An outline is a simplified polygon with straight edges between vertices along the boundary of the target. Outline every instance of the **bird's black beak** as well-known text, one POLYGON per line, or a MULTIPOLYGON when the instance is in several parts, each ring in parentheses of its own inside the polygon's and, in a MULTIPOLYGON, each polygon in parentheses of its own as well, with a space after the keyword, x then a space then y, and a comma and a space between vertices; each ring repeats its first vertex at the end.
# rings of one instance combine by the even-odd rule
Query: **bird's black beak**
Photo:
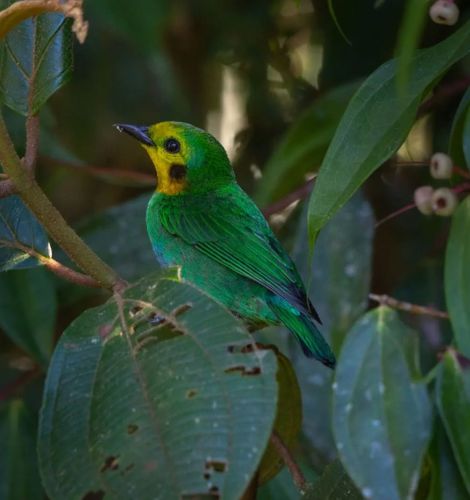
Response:
POLYGON ((142 143, 149 146, 153 146, 155 145, 149 136, 148 130, 148 126, 139 126, 127 124, 114 124, 114 127, 120 132, 124 132, 133 137, 142 143))

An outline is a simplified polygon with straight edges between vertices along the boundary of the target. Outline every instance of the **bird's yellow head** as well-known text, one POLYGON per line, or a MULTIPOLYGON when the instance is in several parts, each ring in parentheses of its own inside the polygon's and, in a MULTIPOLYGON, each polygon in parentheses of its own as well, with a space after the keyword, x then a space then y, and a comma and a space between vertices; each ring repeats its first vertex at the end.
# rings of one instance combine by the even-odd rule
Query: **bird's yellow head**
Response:
POLYGON ((166 195, 176 195, 209 191, 223 185, 234 181, 233 171, 224 149, 216 139, 205 131, 188 124, 179 122, 162 122, 149 126, 141 126, 121 124, 114 125, 120 131, 125 132, 138 140, 147 152, 157 172, 157 191, 166 195))

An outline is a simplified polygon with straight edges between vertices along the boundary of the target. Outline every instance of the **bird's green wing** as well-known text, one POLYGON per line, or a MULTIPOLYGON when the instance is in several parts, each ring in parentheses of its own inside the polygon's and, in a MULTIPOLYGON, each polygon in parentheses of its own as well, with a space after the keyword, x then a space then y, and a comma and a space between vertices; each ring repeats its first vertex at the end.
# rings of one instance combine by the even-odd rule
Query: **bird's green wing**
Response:
POLYGON ((239 274, 258 283, 275 294, 283 298, 296 308, 320 321, 316 312, 307 297, 304 287, 293 262, 277 240, 263 216, 251 200, 241 189, 229 194, 184 198, 169 200, 168 206, 161 206, 160 219, 163 226, 168 232, 180 238, 208 257, 239 274))

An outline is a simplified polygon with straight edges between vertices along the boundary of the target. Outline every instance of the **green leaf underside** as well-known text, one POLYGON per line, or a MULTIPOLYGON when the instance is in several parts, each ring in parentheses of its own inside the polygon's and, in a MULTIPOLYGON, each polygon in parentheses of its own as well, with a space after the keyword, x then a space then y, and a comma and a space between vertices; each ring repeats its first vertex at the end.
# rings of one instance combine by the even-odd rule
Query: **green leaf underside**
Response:
POLYGON ((389 500, 412 497, 418 483, 421 462, 431 434, 432 412, 425 386, 413 382, 413 376, 418 375, 414 362, 415 354, 414 333, 400 321, 397 314, 388 308, 380 307, 368 313, 360 319, 349 333, 342 350, 335 378, 333 402, 333 426, 336 444, 342 462, 349 474, 366 498, 389 500))
POLYGON ((21 250, 13 247, 17 241, 26 247, 31 248, 44 255, 51 256, 51 249, 45 233, 35 217, 17 196, 10 196, 0 200, 0 271, 23 268, 33 267, 38 265, 38 261, 21 250))
POLYGON ((429 494, 426 500, 440 500, 444 499, 467 500, 468 496, 462 478, 460 474, 448 439, 442 421, 436 418, 433 442, 430 449, 431 457, 431 481, 429 494))
POLYGON ((455 353, 449 351, 444 356, 437 381, 436 393, 438 410, 442 419, 454 453, 455 458, 466 487, 468 495, 470 492, 470 370, 461 368, 455 353))
POLYGON ((358 82, 346 84, 334 89, 315 100, 309 108, 303 112, 289 128, 285 136, 271 157, 263 170, 262 186, 257 194, 257 201, 260 206, 264 206, 271 201, 279 198, 286 194, 303 182, 306 174, 318 170, 341 117, 351 97, 358 87, 358 82))
POLYGON ((351 100, 327 152, 316 182, 315 188, 310 199, 309 214, 309 229, 310 239, 313 243, 319 231, 332 216, 350 197, 366 179, 374 171, 399 148, 405 139, 415 119, 418 107, 423 97, 449 67, 470 52, 470 20, 456 32, 442 42, 430 48, 418 51, 412 61, 409 82, 405 92, 399 94, 395 81, 397 66, 395 59, 385 63, 370 76, 351 100))
POLYGON ((21 400, 13 400, 0 409, 0 441, 2 445, 2 452, 0 456, 0 499, 5 500, 40 500, 45 497, 41 487, 36 455, 36 421, 21 400))
MULTIPOLYGON (((333 346, 334 352, 339 353, 345 334, 367 307, 371 270, 372 242, 374 227, 374 220, 371 207, 361 193, 357 193, 328 223, 318 238, 312 262, 309 251, 306 230, 307 205, 304 207, 292 256, 305 283, 308 283, 309 294, 323 322, 322 330, 333 346)), ((320 452, 328 461, 336 455, 331 429, 331 386, 334 372, 317 363, 313 364, 300 353, 294 341, 289 346, 289 355, 294 365, 302 389, 303 415, 303 434, 316 453, 320 452)))
POLYGON ((453 328, 455 341, 459 350, 466 356, 470 356, 470 284, 470 196, 462 201, 453 215, 450 233, 447 246, 445 260, 445 286, 446 302, 453 328))
POLYGON ((71 75, 73 62, 72 57, 72 36, 70 28, 71 21, 60 14, 50 13, 27 19, 14 28, 0 43, 0 93, 3 103, 18 113, 25 115, 37 113, 48 98, 67 82, 71 75))
POLYGON ((468 88, 462 97, 454 117, 449 142, 449 153, 455 165, 462 167, 467 166, 470 170, 470 88, 468 88))
POLYGON ((12 271, 0 274, 0 328, 21 348, 31 355, 39 364, 46 364, 52 351, 57 307, 57 298, 51 275, 46 269, 42 268, 17 271, 12 271))
POLYGON ((51 499, 80 499, 94 491, 115 498, 191 498, 198 495, 220 494, 223 498, 239 498, 248 484, 262 456, 274 422, 277 402, 276 367, 275 354, 270 350, 251 352, 252 339, 238 320, 217 304, 188 285, 150 275, 126 292, 124 299, 124 329, 119 324, 117 306, 113 301, 83 314, 64 333, 53 357, 47 380, 40 424, 39 450, 43 480, 51 499), (162 327, 149 327, 148 320, 156 314, 168 318, 162 327))

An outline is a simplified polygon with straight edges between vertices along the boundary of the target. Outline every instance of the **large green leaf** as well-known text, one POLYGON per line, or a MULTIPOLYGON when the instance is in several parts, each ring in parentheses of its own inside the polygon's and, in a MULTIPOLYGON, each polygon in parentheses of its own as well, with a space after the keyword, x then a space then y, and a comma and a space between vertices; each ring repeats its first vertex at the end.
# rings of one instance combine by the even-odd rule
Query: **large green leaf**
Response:
POLYGON ((341 352, 335 378, 333 404, 333 426, 336 444, 342 462, 349 474, 366 498, 387 500, 411 498, 417 486, 422 459, 431 434, 432 416, 431 407, 425 386, 414 382, 413 378, 417 375, 415 333, 402 323, 394 311, 384 307, 380 307, 364 315, 350 331, 341 352))
POLYGON ((46 234, 34 216, 24 204, 18 196, 11 196, 0 200, 0 271, 16 268, 26 268, 38 265, 38 260, 28 255, 21 247, 31 248, 40 253, 47 256, 51 256, 51 249, 46 234))
POLYGON ((268 441, 275 418, 277 401, 276 358, 271 350, 252 350, 253 341, 240 322, 220 306, 189 285, 151 275, 126 291, 121 309, 113 299, 103 306, 84 312, 64 333, 53 356, 47 379, 40 423, 39 452, 43 481, 51 499, 80 499, 88 495, 108 495, 113 498, 161 498, 167 500, 220 494, 222 498, 235 499, 240 497, 256 470, 268 441), (164 322, 152 325, 160 317, 164 322))
POLYGON ((311 241, 315 240, 319 231, 333 215, 351 196, 368 177, 374 171, 398 149, 406 137, 415 119, 419 104, 427 91, 445 72, 449 67, 470 52, 470 21, 444 41, 430 48, 418 51, 412 61, 409 82, 404 92, 398 92, 395 79, 398 64, 394 60, 387 62, 373 73, 366 81, 351 100, 331 143, 321 168, 310 200, 309 213, 309 230, 311 241))
POLYGON ((359 83, 347 83, 321 96, 292 124, 287 133, 269 160, 263 171, 263 179, 261 188, 257 196, 258 203, 262 206, 273 200, 283 196, 305 180, 305 175, 309 172, 318 170, 341 117, 351 97, 357 88, 359 83))
POLYGON ((16 344, 30 354, 39 363, 46 364, 52 351, 57 308, 57 298, 51 275, 48 271, 42 268, 28 270, 12 271, 0 274, 0 327, 16 344))
POLYGON ((70 77, 72 69, 72 36, 70 26, 72 22, 61 14, 50 13, 27 19, 14 28, 8 34, 0 43, 0 98, 5 105, 24 115, 37 113, 41 107, 53 93, 57 91, 70 77))
POLYGON ((462 98, 457 109, 452 126, 449 142, 449 153, 455 165, 462 167, 466 165, 470 170, 470 87, 465 93, 462 98))
POLYGON ((453 215, 449 239, 448 240, 445 261, 445 285, 446 301, 454 333, 455 341, 458 347, 466 356, 470 356, 470 268, 469 264, 470 260, 470 197, 466 197, 459 206, 453 215))
POLYGON ((437 401, 437 405, 453 450, 455 457, 468 492, 470 495, 470 371, 461 367, 456 353, 450 350, 444 355, 437 382, 436 393, 437 401))
POLYGON ((2 452, 0 456, 0 499, 5 500, 40 500, 44 498, 44 493, 41 486, 37 462, 36 447, 36 421, 22 401, 18 400, 13 400, 0 409, 0 441, 2 445, 2 452))
MULTIPOLYGON (((374 220, 371 207, 359 192, 327 225, 318 238, 313 260, 310 259, 306 227, 306 205, 302 215, 292 255, 303 278, 309 284, 310 296, 323 321, 322 331, 328 336, 334 347, 335 352, 339 352, 345 334, 367 307, 370 282, 374 220)), ((334 372, 317 363, 313 364, 291 342, 289 351, 302 389, 303 413, 303 431, 306 439, 312 450, 312 454, 319 453, 329 461, 335 456, 336 452, 331 432, 331 386, 334 372)))
POLYGON ((430 450, 431 460, 431 481, 429 494, 426 500, 440 500, 444 499, 463 500, 468 500, 468 496, 461 476, 458 469, 453 452, 445 432, 442 422, 437 418, 435 424, 435 433, 430 450))

